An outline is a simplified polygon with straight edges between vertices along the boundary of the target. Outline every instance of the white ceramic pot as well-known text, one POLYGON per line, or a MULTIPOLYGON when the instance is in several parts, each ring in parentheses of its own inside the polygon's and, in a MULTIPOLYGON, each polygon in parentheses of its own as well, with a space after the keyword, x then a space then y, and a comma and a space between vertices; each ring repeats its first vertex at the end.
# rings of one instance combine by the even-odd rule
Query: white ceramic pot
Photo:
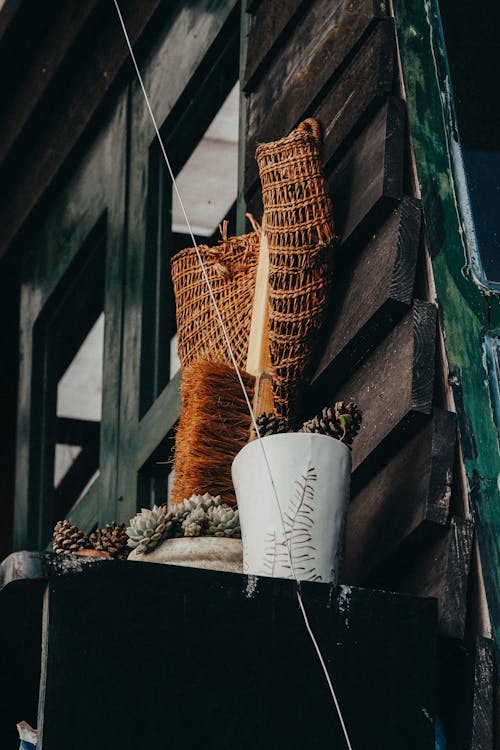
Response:
POLYGON ((166 564, 242 573, 242 539, 224 538, 209 536, 201 537, 185 537, 166 540, 150 552, 138 554, 135 549, 128 555, 128 560, 166 564))
POLYGON ((269 436, 249 443, 238 453, 232 464, 232 475, 238 504, 243 544, 243 569, 245 573, 285 578, 337 583, 341 564, 346 510, 349 494, 351 467, 351 451, 345 444, 328 436, 304 433, 288 433, 269 436))

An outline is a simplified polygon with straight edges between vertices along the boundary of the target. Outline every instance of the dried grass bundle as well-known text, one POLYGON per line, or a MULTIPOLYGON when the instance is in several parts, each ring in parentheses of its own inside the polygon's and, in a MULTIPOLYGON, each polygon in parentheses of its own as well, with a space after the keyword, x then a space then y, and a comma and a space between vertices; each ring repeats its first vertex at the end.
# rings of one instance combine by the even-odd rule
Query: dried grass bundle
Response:
MULTIPOLYGON (((180 503, 194 493, 199 494, 209 492, 213 495, 221 495, 222 501, 231 504, 237 504, 231 477, 231 466, 233 458, 248 441, 250 418, 237 376, 233 369, 225 365, 200 359, 184 369, 181 388, 182 398, 182 410, 176 436, 175 461, 175 473, 170 502, 174 504, 180 503)), ((245 386, 251 400, 253 396, 254 378, 242 372, 245 386)))

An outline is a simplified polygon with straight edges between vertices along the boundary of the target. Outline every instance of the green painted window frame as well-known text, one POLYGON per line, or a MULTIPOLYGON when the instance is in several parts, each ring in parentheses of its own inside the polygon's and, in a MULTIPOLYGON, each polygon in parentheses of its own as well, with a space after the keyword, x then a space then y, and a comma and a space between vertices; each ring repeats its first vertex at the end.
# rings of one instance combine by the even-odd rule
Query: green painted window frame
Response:
MULTIPOLYGON (((152 315, 154 325, 161 312, 162 283, 168 291, 166 243, 151 232, 152 221, 169 229, 161 215, 162 201, 158 202, 158 182, 152 174, 157 156, 154 131, 139 86, 134 79, 119 96, 113 112, 101 128, 75 172, 51 204, 24 265, 21 294, 21 343, 22 359, 19 390, 14 549, 44 548, 50 539, 52 523, 43 487, 37 481, 41 468, 47 473, 48 465, 43 465, 43 456, 51 455, 47 445, 50 435, 45 431, 40 414, 49 386, 33 387, 32 368, 39 368, 33 335, 41 315, 64 284, 65 275, 96 224, 105 228, 105 319, 102 412, 100 446, 100 475, 67 517, 86 532, 110 520, 128 521, 140 505, 151 503, 151 481, 158 459, 168 458, 169 440, 180 412, 179 373, 169 383, 157 375, 162 366, 158 334, 150 350, 142 344, 152 315), (156 367, 149 402, 141 407, 141 372, 156 367), (144 288, 153 283, 158 297, 147 315, 144 288), (148 279, 147 260, 153 254, 154 275, 148 279)), ((204 0, 174 8, 141 68, 154 112, 167 143, 175 152, 174 167, 178 171, 204 132, 203 117, 192 127, 193 102, 203 110, 209 122, 226 87, 238 77, 241 18, 245 15, 238 0, 204 0), (228 71, 229 60, 235 70, 228 71)), ((165 304, 173 304, 166 293, 165 304)))
MULTIPOLYGON (((172 435, 180 412, 179 373, 155 395, 153 402, 146 411, 141 401, 141 370, 156 366, 141 344, 148 323, 144 315, 144 277, 148 253, 156 253, 155 269, 166 272, 168 239, 170 221, 157 221, 162 208, 157 195, 158 181, 152 171, 161 176, 163 165, 158 167, 159 157, 154 129, 138 84, 133 82, 131 93, 131 119, 133 136, 130 149, 130 181, 127 272, 125 280, 127 316, 124 322, 124 346, 122 378, 122 401, 117 495, 121 498, 120 517, 126 521, 136 512, 137 506, 150 504, 155 498, 155 475, 165 475, 172 444, 172 435), (157 233, 150 231, 152 226, 162 226, 167 239, 158 241, 157 233), (144 185, 151 186, 153 194, 144 191, 144 185), (141 358, 141 367, 136 366, 138 354, 141 358)), ((232 83, 238 77, 238 70, 228 77, 225 72, 228 59, 239 60, 233 43, 240 35, 240 4, 234 0, 217 3, 217 13, 213 9, 215 5, 207 0, 194 8, 184 8, 145 66, 144 77, 146 90, 151 93, 151 105, 160 127, 167 151, 173 155, 172 164, 174 173, 178 173, 201 137, 232 83), (175 79, 157 75, 159 70, 174 68, 180 58, 183 64, 175 79), (219 81, 217 70, 222 71, 222 86, 210 98, 209 93, 219 81), (205 107, 207 117, 196 118, 196 108, 205 107), (181 30, 189 27, 188 38, 183 38, 181 30), (203 5, 212 12, 200 12, 203 5)), ((171 203, 168 182, 164 191, 163 208, 167 211, 171 203)), ((162 289, 156 277, 154 287, 162 289)), ((166 306, 173 301, 165 298, 166 306)))
POLYGON ((121 352, 114 347, 114 341, 120 341, 123 315, 121 298, 115 294, 122 274, 125 220, 126 129, 126 99, 122 97, 111 119, 103 128, 77 173, 53 203, 49 213, 24 262, 21 281, 20 334, 21 361, 19 385, 14 548, 43 548, 50 538, 52 520, 45 491, 54 465, 49 466, 51 452, 48 444, 50 435, 45 428, 47 399, 52 399, 55 383, 46 378, 45 364, 39 359, 46 356, 36 342, 37 325, 56 296, 60 294, 66 282, 68 270, 77 260, 90 236, 99 227, 105 250, 105 273, 104 310, 105 315, 103 389, 107 396, 103 401, 100 446, 100 475, 90 488, 85 498, 76 508, 71 518, 86 528, 91 528, 98 520, 98 497, 106 497, 116 471, 118 390, 116 386, 117 361, 121 352), (34 377, 42 381, 34 383, 34 377))

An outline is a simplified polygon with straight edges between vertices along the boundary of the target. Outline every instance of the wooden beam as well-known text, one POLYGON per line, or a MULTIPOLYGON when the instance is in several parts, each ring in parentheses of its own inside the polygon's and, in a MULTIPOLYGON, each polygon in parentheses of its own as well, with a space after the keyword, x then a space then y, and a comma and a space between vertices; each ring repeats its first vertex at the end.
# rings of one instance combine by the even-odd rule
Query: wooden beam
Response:
POLYGON ((411 563, 402 569, 392 568, 392 577, 386 572, 383 588, 425 597, 436 597, 438 601, 439 631, 441 635, 460 640, 464 639, 466 622, 468 582, 474 533, 474 522, 454 516, 436 540, 419 554, 411 563))
POLYGON ((318 119, 323 129, 323 158, 326 163, 338 159, 340 151, 344 151, 353 138, 357 136, 377 107, 381 105, 393 88, 395 73, 395 38, 393 22, 388 19, 377 23, 352 60, 327 90, 319 105, 314 109, 313 116, 318 119))
MULTIPOLYGON (((226 99, 228 94, 238 80, 238 66, 240 47, 240 37, 234 30, 239 19, 240 9, 235 5, 217 38, 217 42, 209 48, 203 60, 201 68, 188 82, 163 124, 163 134, 165 145, 174 175, 178 174, 195 149, 226 99)), ((159 162, 166 173, 158 144, 156 147, 159 162)), ((187 247, 193 242, 189 239, 187 247)))
POLYGON ((346 380, 358 364, 375 348, 394 325, 407 311, 412 302, 420 229, 421 212, 418 202, 406 197, 401 204, 372 238, 357 254, 348 259, 335 278, 332 293, 333 302, 330 316, 331 322, 327 327, 329 333, 322 357, 311 381, 313 386, 321 385, 328 381, 332 387, 346 380))
MULTIPOLYGON (((391 96, 382 106, 352 145, 328 179, 333 202, 335 227, 342 240, 341 247, 336 250, 339 255, 346 255, 369 240, 403 196, 405 107, 403 101, 391 96)), ((259 221, 263 214, 261 193, 257 191, 247 200, 247 208, 259 221)))
POLYGON ((15 142, 19 137, 25 126, 62 67, 77 38, 94 10, 98 0, 69 0, 61 6, 60 11, 44 36, 41 43, 36 49, 30 64, 30 74, 23 79, 15 91, 14 97, 0 123, 0 166, 3 162, 15 142))
POLYGON ((159 459, 166 460, 169 456, 169 452, 161 447, 167 439, 179 416, 181 406, 180 385, 181 379, 179 371, 165 387, 154 404, 144 416, 138 426, 136 436, 134 440, 134 453, 139 469, 144 466, 154 452, 160 447, 159 459))
POLYGON ((464 641, 441 637, 438 642, 437 656, 438 672, 438 713, 444 729, 448 747, 463 750, 494 750, 497 746, 494 741, 494 645, 491 639, 483 636, 472 635, 464 641))
POLYGON ((99 446, 100 426, 100 422, 91 420, 57 417, 56 436, 57 443, 62 444, 80 446, 95 445, 99 446))
MULTIPOLYGON (((318 105, 313 105, 312 109, 307 111, 320 122, 323 132, 322 158, 325 163, 337 157, 339 150, 344 151, 348 145, 357 135, 392 88, 394 77, 394 31, 392 21, 382 20, 377 23, 354 57, 340 73, 338 77, 334 76, 333 83, 326 86, 318 105)), ((256 141, 260 142, 274 138, 273 133, 284 133, 283 122, 278 119, 272 118, 269 114, 266 132, 260 132, 247 138, 246 165, 246 182, 248 195, 256 188, 258 173, 255 157, 256 141)), ((305 113, 292 108, 297 121, 289 121, 290 129, 302 119, 305 113)), ((311 80, 311 90, 317 84, 311 80)))
POLYGON ((480 750, 484 748, 494 748, 494 645, 492 639, 479 636, 474 639, 471 662, 473 680, 472 711, 471 709, 472 723, 471 750, 480 750))
POLYGON ((357 402, 363 413, 362 427, 353 444, 352 455, 353 474, 352 489, 354 495, 393 454, 401 444, 402 439, 431 413, 434 375, 434 362, 436 327, 436 309, 432 304, 416 300, 412 308, 375 350, 340 388, 330 388, 326 381, 319 387, 311 388, 306 400, 308 414, 312 414, 325 404, 341 400, 357 402))
POLYGON ((410 439, 369 483, 351 500, 348 510, 346 529, 344 581, 350 585, 364 585, 372 581, 379 585, 384 579, 383 569, 394 567, 398 568, 414 555, 416 550, 430 543, 448 522, 455 455, 456 427, 456 417, 452 413, 435 409, 431 420, 410 439))
POLYGON ((92 477, 99 467, 99 446, 93 445, 88 446, 83 446, 82 450, 70 466, 58 485, 54 490, 53 511, 53 521, 54 525, 58 520, 64 519, 77 500, 92 477))
MULTIPOLYGON (((0 256, 4 253, 19 230, 52 183, 55 177, 89 124, 93 116, 128 57, 128 53, 118 21, 114 7, 110 5, 100 9, 100 20, 93 32, 94 53, 84 58, 82 64, 72 71, 72 86, 61 91, 57 104, 51 108, 50 126, 39 131, 36 138, 17 156, 15 174, 9 177, 11 188, 0 210, 0 256)), ((140 4, 126 3, 123 7, 125 20, 132 43, 136 43, 160 4, 160 0, 144 0, 140 4)))
POLYGON ((254 156, 257 143, 274 140, 288 134, 302 118, 311 114, 313 103, 331 83, 345 61, 353 55, 358 45, 378 18, 386 16, 381 3, 370 0, 361 0, 354 4, 347 0, 315 0, 307 5, 307 12, 301 19, 299 32, 290 35, 280 48, 255 91, 249 95, 247 107, 247 168, 245 178, 245 194, 248 196, 257 177, 254 156))
POLYGON ((403 195, 405 104, 395 97, 389 97, 370 123, 356 140, 333 172, 329 179, 334 208, 337 232, 341 237, 345 252, 356 243, 366 241, 403 195))
POLYGON ((64 358, 68 365, 91 325, 90 308, 94 307, 95 319, 99 316, 98 296, 92 282, 99 284, 97 275, 103 275, 105 283, 105 312, 103 390, 101 446, 102 456, 99 481, 101 505, 110 498, 115 499, 119 388, 120 384, 118 360, 121 354, 119 343, 122 330, 123 300, 123 280, 122 276, 125 222, 124 176, 126 168, 126 100, 121 96, 119 107, 72 181, 67 186, 45 218, 43 230, 34 241, 29 263, 24 264, 22 279, 20 340, 22 355, 18 409, 16 496, 14 548, 45 548, 52 530, 53 520, 50 502, 53 496, 54 446, 56 435, 56 386, 65 368, 56 355, 58 333, 65 339, 64 358), (88 315, 87 325, 81 325, 82 317, 88 315), (51 320, 53 336, 46 333, 51 320), (73 288, 73 297, 70 305, 67 296, 73 288), (35 286, 37 295, 30 293, 35 286))
POLYGON ((304 0, 275 0, 272 4, 266 3, 260 3, 258 7, 246 9, 251 12, 249 28, 249 40, 245 73, 242 83, 245 93, 255 88, 257 78, 261 75, 264 68, 268 64, 277 44, 282 40, 283 36, 288 35, 297 21, 298 10, 305 5, 304 0))

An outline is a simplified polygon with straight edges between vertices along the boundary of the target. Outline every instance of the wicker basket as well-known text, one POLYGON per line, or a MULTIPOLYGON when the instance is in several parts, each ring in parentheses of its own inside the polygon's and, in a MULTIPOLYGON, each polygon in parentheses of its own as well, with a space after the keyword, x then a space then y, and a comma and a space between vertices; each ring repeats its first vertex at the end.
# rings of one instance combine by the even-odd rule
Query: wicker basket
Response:
POLYGON ((259 145, 256 155, 260 173, 264 211, 264 224, 269 246, 270 274, 270 353, 275 375, 273 382, 275 409, 279 416, 293 422, 299 408, 300 392, 308 377, 313 355, 327 312, 328 297, 332 279, 332 247, 335 235, 331 201, 327 182, 323 174, 320 158, 321 135, 317 121, 308 118, 289 135, 277 141, 259 145))
MULTIPOLYGON (((308 118, 285 138, 259 146, 256 153, 262 185, 265 230, 268 238, 270 269, 269 335, 275 409, 279 416, 293 422, 300 407, 300 392, 308 378, 313 356, 327 312, 328 297, 332 279, 332 247, 335 237, 331 202, 327 183, 322 171, 320 157, 321 138, 318 122, 308 118)), ((260 240, 260 226, 250 217, 255 231, 239 237, 227 237, 227 221, 221 229, 222 238, 217 247, 201 245, 199 249, 223 319, 238 366, 244 370, 246 362, 260 240)), ((195 248, 186 248, 175 255, 171 263, 176 309, 179 357, 182 369, 200 359, 231 365, 226 343, 195 248)))
MULTIPOLYGON (((200 244, 199 249, 239 367, 244 369, 246 362, 260 240, 260 228, 250 216, 255 231, 242 236, 227 238, 227 221, 221 227, 222 238, 216 248, 200 244)), ((171 262, 172 279, 176 303, 176 313, 179 357, 182 369, 200 359, 231 365, 226 343, 195 248, 186 248, 175 255, 171 262)))

